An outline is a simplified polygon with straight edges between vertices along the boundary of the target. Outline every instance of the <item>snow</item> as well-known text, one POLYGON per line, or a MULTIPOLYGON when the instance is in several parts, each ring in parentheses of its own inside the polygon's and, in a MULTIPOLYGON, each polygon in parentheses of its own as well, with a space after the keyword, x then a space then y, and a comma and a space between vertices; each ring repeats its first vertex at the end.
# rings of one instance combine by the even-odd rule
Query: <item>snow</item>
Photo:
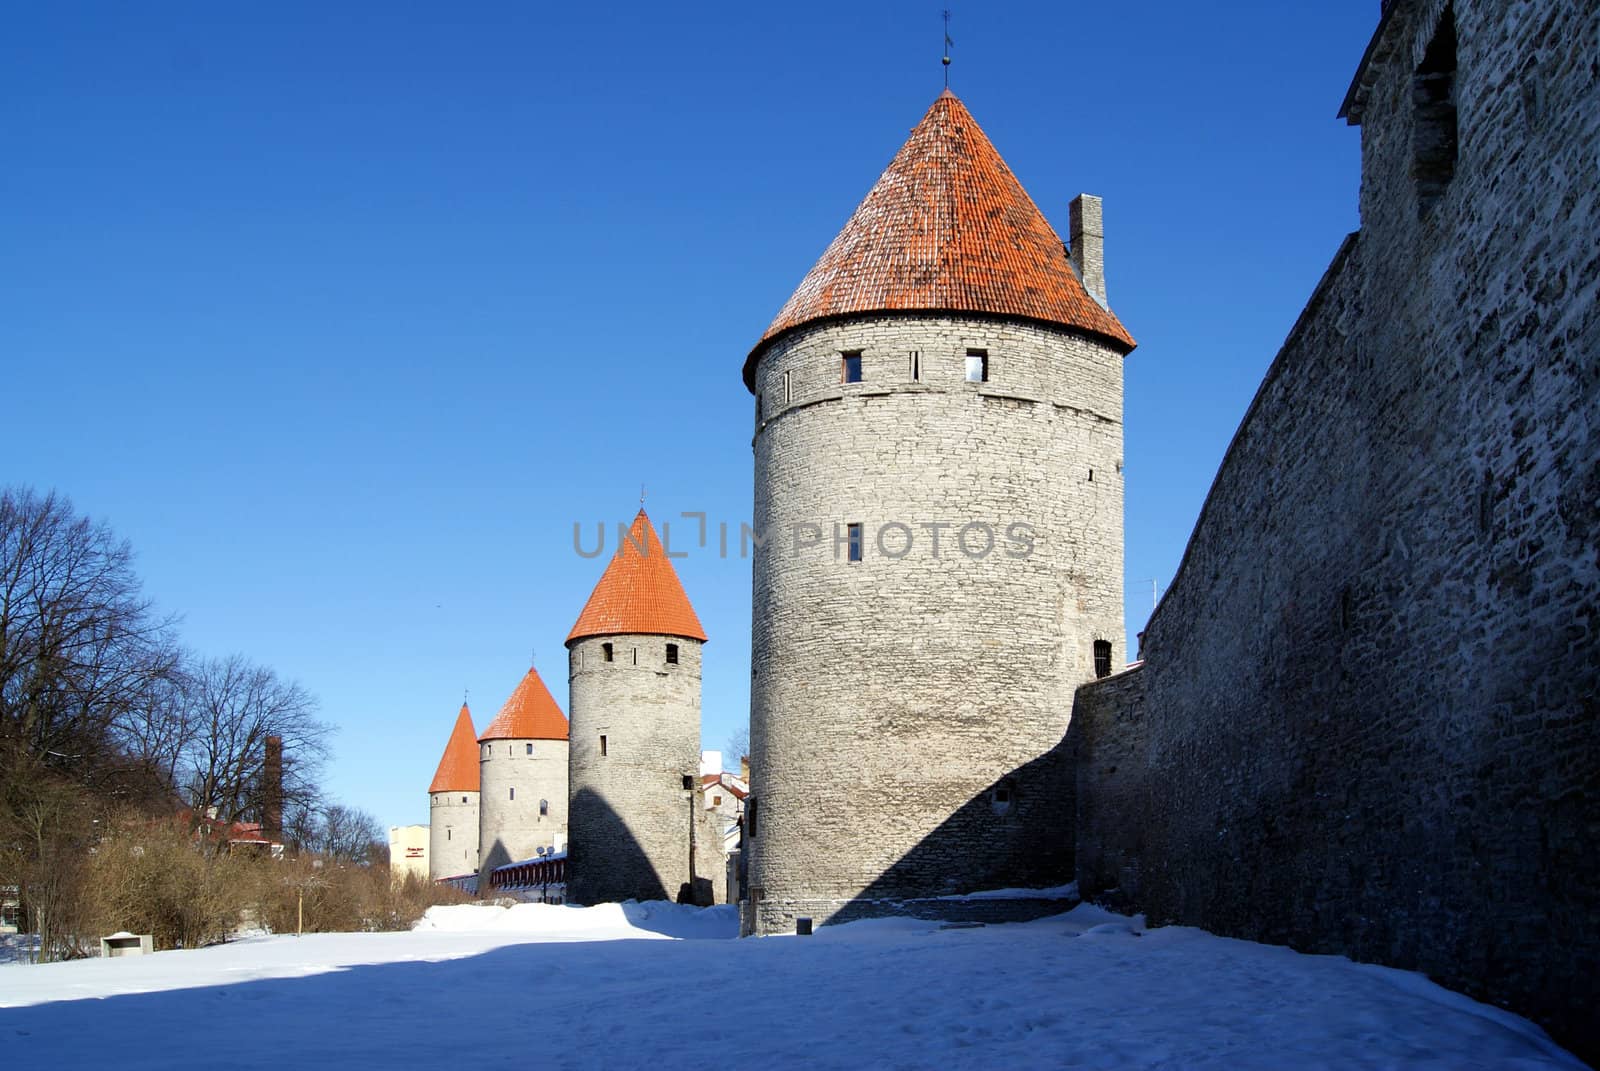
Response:
POLYGON ((1213 936, 1187 928, 1144 929, 1141 922, 1088 906, 1032 923, 944 930, 937 923, 897 917, 822 928, 813 936, 734 941, 735 909, 629 903, 588 908, 536 905, 435 907, 412 933, 256 937, 210 949, 61 964, 0 966, 0 1067, 169 1068, 522 1066, 535 1045, 539 1068, 675 1066, 699 1056, 781 1068, 1227 1068, 1583 1068, 1527 1021, 1440 988, 1418 975, 1213 936))

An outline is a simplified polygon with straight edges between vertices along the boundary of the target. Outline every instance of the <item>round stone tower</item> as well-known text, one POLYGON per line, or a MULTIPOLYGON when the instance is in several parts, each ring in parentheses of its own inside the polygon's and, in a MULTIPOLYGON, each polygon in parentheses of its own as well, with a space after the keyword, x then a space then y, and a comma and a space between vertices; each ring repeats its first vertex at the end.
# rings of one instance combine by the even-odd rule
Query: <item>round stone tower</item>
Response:
POLYGON ((561 850, 565 843, 567 831, 568 723, 536 670, 531 667, 478 741, 481 796, 478 870, 481 876, 494 867, 531 858, 541 849, 561 850))
POLYGON ((432 880, 474 874, 477 870, 479 860, 480 790, 480 773, 475 731, 467 704, 463 703, 430 787, 429 875, 432 880))
POLYGON ((706 636, 647 515, 641 508, 567 638, 572 726, 570 769, 571 801, 567 899, 580 905, 612 901, 691 898, 706 903, 711 874, 691 872, 691 829, 695 816, 692 787, 698 782, 700 749, 701 653, 706 636))
POLYGON ((752 793, 745 818, 750 847, 748 932, 789 931, 798 915, 823 921, 903 909, 890 903, 1002 887, 1054 885, 1072 879, 1073 775, 1063 753, 1075 686, 1123 665, 1122 360, 1134 342, 1105 303, 1099 199, 1082 195, 1071 204, 1071 248, 1066 248, 961 102, 947 91, 940 96, 747 358, 743 378, 756 398, 754 524, 761 541, 753 562, 752 793))

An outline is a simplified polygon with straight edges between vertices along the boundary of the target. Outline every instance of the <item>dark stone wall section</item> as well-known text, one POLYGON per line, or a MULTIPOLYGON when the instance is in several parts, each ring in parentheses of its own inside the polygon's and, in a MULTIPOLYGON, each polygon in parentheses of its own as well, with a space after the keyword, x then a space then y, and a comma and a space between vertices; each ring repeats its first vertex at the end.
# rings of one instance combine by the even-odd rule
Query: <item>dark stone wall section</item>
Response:
POLYGON ((1069 737, 1078 759, 1078 875, 1084 897, 1114 900, 1160 921, 1407 968, 1535 1019, 1583 1058, 1600 1061, 1600 623, 1600 200, 1596 156, 1600 140, 1600 10, 1589 0, 1395 0, 1357 84, 1363 143, 1362 230, 1345 243, 1281 352, 1231 444, 1174 582, 1146 630, 1143 667, 1079 690, 1069 737), (1456 156, 1441 183, 1438 140, 1418 128, 1417 79, 1453 62, 1456 156))

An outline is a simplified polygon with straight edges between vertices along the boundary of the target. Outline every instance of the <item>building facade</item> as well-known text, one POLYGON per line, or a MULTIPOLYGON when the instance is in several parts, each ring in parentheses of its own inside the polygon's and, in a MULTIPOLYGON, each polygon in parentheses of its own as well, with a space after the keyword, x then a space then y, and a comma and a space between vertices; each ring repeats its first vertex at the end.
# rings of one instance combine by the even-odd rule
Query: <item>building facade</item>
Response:
POLYGON ((894 910, 898 902, 1008 885, 1052 885, 1071 880, 1072 775, 1062 747, 1074 687, 1122 666, 1122 361, 1134 342, 1106 304, 1099 200, 1085 195, 1072 202, 1069 252, 961 102, 942 93, 749 356, 743 374, 756 402, 754 526, 764 539, 754 563, 747 932, 791 931, 798 915, 821 921, 894 910))

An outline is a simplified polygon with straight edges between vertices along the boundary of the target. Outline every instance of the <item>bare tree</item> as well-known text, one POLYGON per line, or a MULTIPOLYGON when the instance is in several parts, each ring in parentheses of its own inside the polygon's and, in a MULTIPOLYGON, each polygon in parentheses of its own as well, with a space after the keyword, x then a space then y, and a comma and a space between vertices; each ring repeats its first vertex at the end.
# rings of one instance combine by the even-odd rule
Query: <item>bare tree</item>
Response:
POLYGON ((385 831, 374 816, 362 810, 335 803, 325 809, 314 849, 337 861, 349 863, 367 863, 372 859, 375 845, 387 850, 385 831))
POLYGON ((750 751, 748 726, 740 726, 732 732, 724 746, 724 752, 723 759, 725 768, 731 768, 738 771, 738 764, 741 759, 748 758, 750 751))
POLYGON ((44 958, 71 953, 72 916, 96 819, 110 807, 160 798, 170 787, 170 775, 130 758, 122 745, 128 729, 140 723, 154 696, 176 679, 179 657, 168 620, 155 617, 133 571, 131 549, 105 526, 76 515, 66 498, 25 489, 0 488, 0 884, 17 886, 25 910, 41 938, 44 958))
POLYGON ((313 805, 316 795, 316 778, 332 728, 316 718, 316 701, 296 683, 283 680, 271 670, 236 656, 202 661, 192 668, 186 693, 187 723, 191 738, 184 752, 186 771, 184 792, 195 814, 211 816, 223 824, 264 817, 263 769, 268 736, 283 738, 283 806, 313 805))
POLYGON ((132 569, 132 550, 105 526, 76 515, 65 497, 9 488, 0 490, 0 758, 13 751, 31 755, 41 766, 95 788, 97 779, 126 773, 127 766, 110 760, 119 752, 120 728, 136 719, 159 684, 176 676, 179 659, 170 620, 155 617, 132 569))

